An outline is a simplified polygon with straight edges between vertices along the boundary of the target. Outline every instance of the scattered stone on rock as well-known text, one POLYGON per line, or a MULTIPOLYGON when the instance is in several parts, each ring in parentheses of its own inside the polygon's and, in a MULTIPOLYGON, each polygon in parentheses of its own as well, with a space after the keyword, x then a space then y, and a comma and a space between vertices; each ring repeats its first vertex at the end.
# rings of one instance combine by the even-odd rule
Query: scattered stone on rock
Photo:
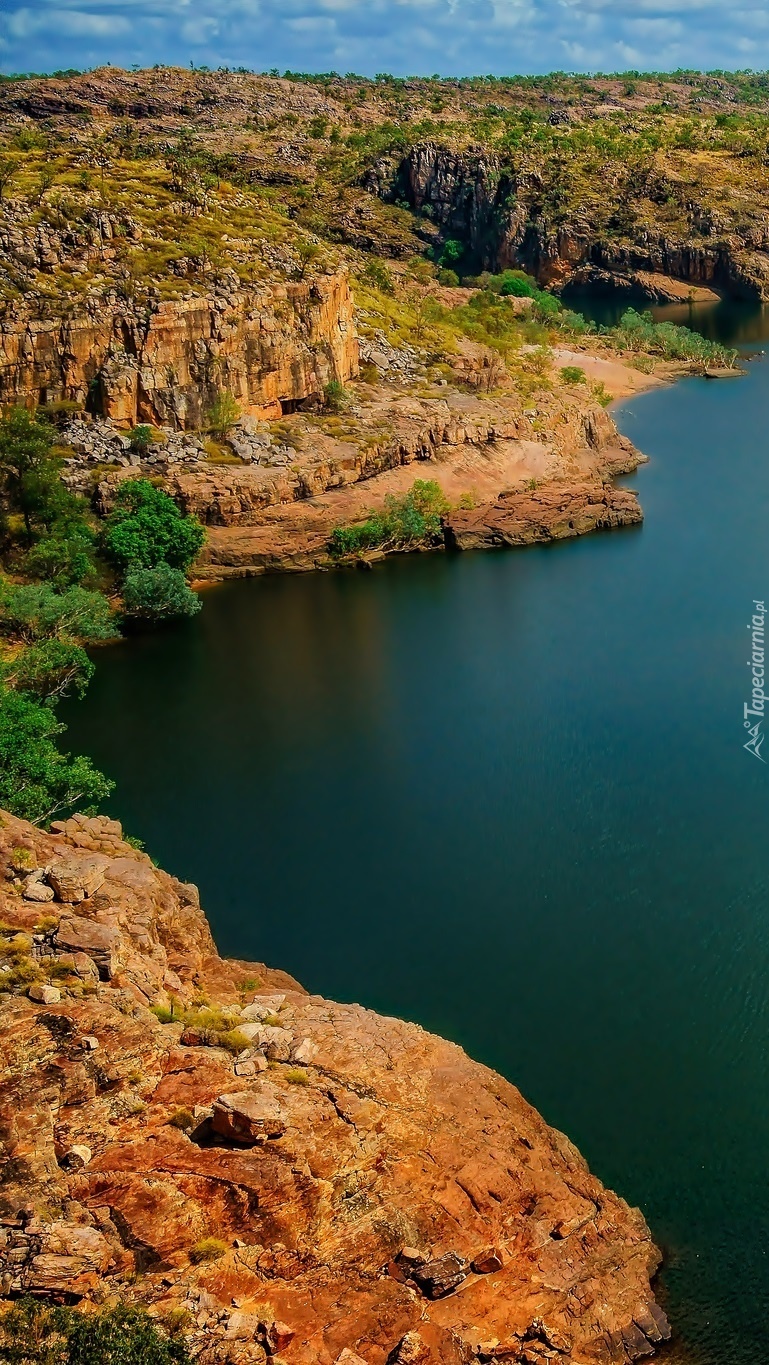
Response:
POLYGON ((265 1026, 262 1030, 262 1036, 260 1040, 260 1046, 269 1060, 281 1062, 286 1062, 291 1059, 294 1042, 294 1034, 289 1030, 277 1027, 265 1026))
POLYGON ((45 881, 47 868, 38 868, 25 879, 22 890, 22 895, 26 900, 38 903, 46 903, 54 900, 55 893, 53 887, 45 881))
POLYGON ((90 1148, 83 1144, 75 1144, 64 1154, 61 1164, 65 1166, 68 1170, 78 1170, 89 1164, 92 1159, 92 1152, 90 1148))
POLYGON ((387 1365, 429 1365, 432 1358, 431 1350, 418 1330, 411 1330, 405 1334, 387 1358, 387 1365))
POLYGON ((29 987, 28 995, 31 1000, 47 1005, 58 1004, 61 1000, 61 993, 59 989, 49 985, 39 983, 35 983, 29 987))
POLYGON ((412 1276, 422 1291, 431 1299, 441 1298, 452 1292, 466 1279, 468 1272, 468 1262, 453 1252, 448 1252, 442 1256, 414 1268, 412 1276))
POLYGON ((273 995, 257 997, 252 1003, 242 1009, 241 1018, 247 1021, 257 1021, 261 1022, 272 1015, 277 1015, 285 1003, 286 998, 285 994, 273 994, 273 995))
POLYGON ((502 1254, 496 1247, 490 1247, 485 1249, 474 1257, 472 1261, 472 1270, 478 1274, 490 1274, 503 1268, 503 1259, 502 1254))

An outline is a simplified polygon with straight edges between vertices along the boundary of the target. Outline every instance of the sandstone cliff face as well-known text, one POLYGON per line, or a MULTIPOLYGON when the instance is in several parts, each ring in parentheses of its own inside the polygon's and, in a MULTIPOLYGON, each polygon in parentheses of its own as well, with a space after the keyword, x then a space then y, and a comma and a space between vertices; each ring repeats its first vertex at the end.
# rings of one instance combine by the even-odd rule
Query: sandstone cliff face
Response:
POLYGON ((630 242, 622 240, 577 214, 572 221, 552 223, 541 181, 535 172, 518 175, 502 166, 497 157, 479 151, 455 152, 430 141, 413 147, 400 162, 383 159, 364 175, 364 187, 385 198, 405 201, 419 213, 426 209, 445 235, 464 241, 482 269, 526 268, 548 287, 568 283, 630 283, 645 289, 639 273, 657 273, 749 298, 769 297, 769 244, 764 229, 738 237, 723 230, 723 225, 709 219, 692 203, 688 209, 690 236, 683 238, 639 227, 630 242))
POLYGON ((0 321, 0 402, 43 402, 65 399, 79 402, 125 426, 145 421, 180 428, 203 425, 216 393, 229 390, 245 413, 270 418, 320 396, 325 385, 332 380, 344 382, 358 373, 358 346, 347 276, 339 274, 296 283, 276 284, 247 290, 233 283, 211 295, 151 304, 144 312, 117 300, 61 321, 7 313, 0 321))
POLYGON ((2 994, 0 1262, 4 1295, 26 1291, 89 1302, 114 1292, 159 1314, 184 1309, 193 1347, 204 1362, 238 1365, 359 1365, 482 1362, 624 1363, 652 1353, 670 1331, 648 1283, 660 1259, 641 1214, 602 1186, 567 1139, 548 1127, 511 1084, 419 1027, 307 995, 284 974, 219 959, 195 894, 124 843, 115 821, 74 819, 49 835, 4 815, 0 833, 4 962, 18 965, 25 949, 12 926, 34 932, 30 952, 39 980, 2 994), (204 996, 239 1021, 241 1054, 236 1057, 199 1023, 159 1023, 148 1006, 175 1000, 177 1012, 204 996), (222 1242, 215 1261, 196 1260, 197 1245, 211 1234, 222 1242))

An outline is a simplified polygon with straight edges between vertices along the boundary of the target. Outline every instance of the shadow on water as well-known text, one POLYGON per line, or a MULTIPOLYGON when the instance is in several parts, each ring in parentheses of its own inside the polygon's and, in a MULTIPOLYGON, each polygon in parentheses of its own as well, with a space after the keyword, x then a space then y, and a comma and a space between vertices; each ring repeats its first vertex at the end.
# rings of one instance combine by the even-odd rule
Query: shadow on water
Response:
MULTIPOLYGON (((769 421, 769 366, 755 363, 744 378, 723 384, 694 379, 632 399, 616 411, 622 430, 652 458, 634 477, 647 513, 643 528, 518 553, 412 557, 389 561, 371 573, 286 577, 231 584, 208 593, 202 615, 184 627, 101 651, 87 705, 68 707, 71 741, 118 779, 114 809, 164 866, 197 883, 222 950, 279 964, 314 990, 409 1017, 454 1039, 514 1080, 548 1120, 571 1135, 599 1175, 644 1211, 666 1254, 662 1293, 678 1333, 704 1365, 757 1365, 769 1315, 769 1080, 769 770, 743 750, 742 707, 748 694, 747 631, 753 600, 768 598, 769 463, 763 438, 769 421)), ((768 333, 753 317, 737 335, 752 345, 768 333)), ((699 312, 699 327, 723 326, 699 312)))

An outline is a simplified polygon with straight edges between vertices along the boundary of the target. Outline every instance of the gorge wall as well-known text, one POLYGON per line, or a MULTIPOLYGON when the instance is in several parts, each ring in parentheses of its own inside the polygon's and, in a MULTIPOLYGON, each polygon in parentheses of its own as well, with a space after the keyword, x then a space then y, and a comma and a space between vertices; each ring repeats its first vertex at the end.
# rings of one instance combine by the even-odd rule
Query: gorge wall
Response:
MULTIPOLYGON (((769 235, 763 226, 737 236, 694 201, 681 206, 687 229, 686 233, 639 226, 611 232, 579 211, 558 210, 552 202, 552 188, 535 169, 518 173, 481 149, 457 152, 432 141, 413 146, 403 158, 383 157, 362 177, 365 189, 391 202, 403 202, 438 225, 444 237, 462 241, 478 270, 526 269, 545 286, 559 288, 568 283, 636 286, 644 290, 643 273, 659 274, 745 298, 769 298, 769 235)), ((627 212, 627 189, 606 184, 606 194, 619 216, 627 212)), ((648 183, 638 186, 639 198, 667 192, 667 188, 648 183)))
POLYGON ((358 346, 347 276, 340 273, 298 282, 245 288, 234 278, 208 295, 136 306, 115 296, 65 318, 46 319, 10 307, 0 319, 0 403, 74 400, 126 427, 142 422, 181 428, 203 426, 217 392, 231 392, 243 412, 258 417, 274 417, 319 398, 329 381, 344 382, 358 373, 358 346))
POLYGON ((30 1293, 89 1306, 114 1295, 182 1324, 201 1365, 468 1365, 472 1361, 533 1365, 622 1365, 652 1354, 670 1330, 649 1286, 660 1259, 641 1214, 602 1186, 569 1141, 546 1124, 511 1084, 418 1026, 310 995, 282 972, 219 958, 194 887, 178 882, 125 842, 116 821, 78 816, 56 825, 51 835, 3 813, 0 820, 1 1085, 0 1281, 4 1297, 30 1293))

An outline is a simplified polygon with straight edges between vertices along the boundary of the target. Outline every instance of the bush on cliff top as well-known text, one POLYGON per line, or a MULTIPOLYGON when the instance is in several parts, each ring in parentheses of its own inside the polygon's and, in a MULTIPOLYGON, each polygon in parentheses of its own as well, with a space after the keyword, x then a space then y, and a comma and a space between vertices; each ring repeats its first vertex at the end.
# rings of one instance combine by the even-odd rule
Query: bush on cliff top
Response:
POLYGON ((5 1365, 191 1365, 191 1359, 183 1339, 167 1333, 151 1319, 145 1311, 121 1306, 86 1316, 68 1308, 53 1306, 32 1298, 23 1298, 0 1318, 0 1361, 5 1365))
POLYGON ((156 569, 162 562, 183 572, 193 563, 205 540, 205 531, 196 518, 184 515, 170 496, 144 478, 123 482, 117 494, 114 508, 107 518, 102 538, 104 553, 122 574, 136 568, 156 569))

